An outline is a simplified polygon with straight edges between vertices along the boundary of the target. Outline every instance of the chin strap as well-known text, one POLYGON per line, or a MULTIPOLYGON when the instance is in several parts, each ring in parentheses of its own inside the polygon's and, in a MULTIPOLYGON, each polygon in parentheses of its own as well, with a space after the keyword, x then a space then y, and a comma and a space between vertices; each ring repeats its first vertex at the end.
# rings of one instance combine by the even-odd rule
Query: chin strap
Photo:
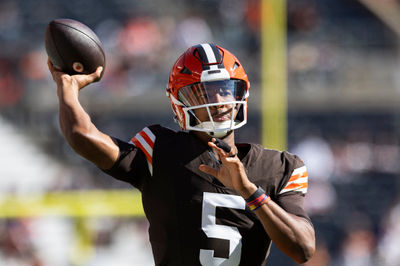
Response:
POLYGON ((206 132, 209 136, 218 138, 222 138, 227 136, 231 134, 234 131, 232 130, 225 130, 227 131, 215 132, 206 132))

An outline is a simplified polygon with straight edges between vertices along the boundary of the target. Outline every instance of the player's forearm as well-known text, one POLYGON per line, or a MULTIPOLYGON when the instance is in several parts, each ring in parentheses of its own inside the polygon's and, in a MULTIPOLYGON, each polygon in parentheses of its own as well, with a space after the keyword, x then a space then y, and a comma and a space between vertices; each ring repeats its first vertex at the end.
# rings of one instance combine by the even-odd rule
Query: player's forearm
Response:
MULTIPOLYGON (((315 249, 315 240, 314 231, 311 225, 304 219, 288 213, 273 201, 270 200, 255 211, 263 226, 273 242, 286 254, 295 260, 299 263, 303 263, 311 258, 315 249)), ((247 185, 243 186, 237 186, 241 188, 236 190, 246 199, 250 197, 257 189, 256 185, 248 181, 248 179, 243 177, 246 182, 240 182, 247 185)), ((242 176, 246 176, 243 173, 242 176)))
POLYGON ((111 138, 98 130, 92 122, 89 116, 78 101, 78 90, 74 90, 71 88, 58 88, 59 106, 59 119, 62 132, 69 145, 79 154, 83 157, 94 163, 99 167, 103 169, 107 169, 111 167, 118 157, 118 147, 112 142, 111 138))
POLYGON ((303 263, 310 259, 314 253, 315 249, 315 237, 313 228, 305 219, 289 214, 278 205, 271 200, 259 208, 256 212, 266 231, 276 246, 293 259, 299 263, 303 263))
POLYGON ((59 108, 59 119, 61 130, 64 136, 71 146, 78 146, 74 143, 80 139, 85 137, 88 133, 93 125, 89 116, 85 111, 79 102, 78 97, 78 91, 73 88, 67 87, 69 88, 58 88, 59 108))

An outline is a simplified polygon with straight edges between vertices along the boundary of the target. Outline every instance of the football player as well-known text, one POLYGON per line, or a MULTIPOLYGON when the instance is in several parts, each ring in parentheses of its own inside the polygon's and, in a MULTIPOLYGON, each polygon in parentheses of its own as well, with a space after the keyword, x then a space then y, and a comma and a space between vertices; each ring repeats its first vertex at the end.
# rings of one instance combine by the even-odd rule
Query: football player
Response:
POLYGON ((247 122, 247 101, 250 83, 242 65, 232 53, 217 45, 205 43, 191 47, 181 55, 172 67, 166 92, 170 100, 175 117, 182 130, 177 132, 159 125, 148 126, 139 132, 128 142, 107 135, 98 130, 78 100, 79 90, 100 78, 101 68, 89 75, 68 75, 54 69, 49 61, 49 68, 57 85, 60 125, 64 136, 74 150, 114 178, 128 182, 141 191, 144 210, 150 225, 149 234, 156 265, 262 265, 266 260, 272 241, 286 254, 299 263, 305 262, 314 254, 315 240, 313 225, 303 208, 303 201, 308 187, 306 167, 298 157, 290 153, 267 149, 257 144, 235 143, 233 131, 247 122))

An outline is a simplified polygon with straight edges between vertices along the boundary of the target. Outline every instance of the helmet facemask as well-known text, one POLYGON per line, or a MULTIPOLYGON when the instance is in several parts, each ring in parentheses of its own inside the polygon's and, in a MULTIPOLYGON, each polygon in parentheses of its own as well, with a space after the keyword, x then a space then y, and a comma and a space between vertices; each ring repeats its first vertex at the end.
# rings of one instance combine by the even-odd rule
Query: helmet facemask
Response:
POLYGON ((232 80, 225 80, 205 82, 201 82, 185 86, 179 89, 178 95, 178 99, 174 99, 176 104, 180 105, 184 113, 186 129, 191 130, 206 132, 211 136, 220 138, 228 135, 231 131, 244 125, 247 121, 247 102, 248 92, 246 89, 246 83, 242 80, 230 79, 232 80))

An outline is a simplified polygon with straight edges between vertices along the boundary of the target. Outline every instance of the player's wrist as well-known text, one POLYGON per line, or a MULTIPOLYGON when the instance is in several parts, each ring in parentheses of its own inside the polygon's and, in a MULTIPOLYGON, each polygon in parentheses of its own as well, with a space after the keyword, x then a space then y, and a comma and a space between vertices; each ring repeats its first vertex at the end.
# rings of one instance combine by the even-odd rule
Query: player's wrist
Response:
POLYGON ((254 183, 249 182, 248 184, 244 185, 240 191, 238 191, 241 196, 245 199, 249 198, 252 194, 253 195, 255 191, 256 193, 257 187, 254 183))
POLYGON ((77 84, 73 82, 63 82, 59 84, 58 84, 57 88, 58 96, 63 99, 67 99, 72 97, 75 98, 78 96, 80 90, 78 84, 77 84))
POLYGON ((258 209, 263 205, 267 203, 270 199, 270 198, 263 189, 263 188, 259 186, 255 192, 249 197, 245 199, 247 205, 251 211, 254 211, 258 209))

